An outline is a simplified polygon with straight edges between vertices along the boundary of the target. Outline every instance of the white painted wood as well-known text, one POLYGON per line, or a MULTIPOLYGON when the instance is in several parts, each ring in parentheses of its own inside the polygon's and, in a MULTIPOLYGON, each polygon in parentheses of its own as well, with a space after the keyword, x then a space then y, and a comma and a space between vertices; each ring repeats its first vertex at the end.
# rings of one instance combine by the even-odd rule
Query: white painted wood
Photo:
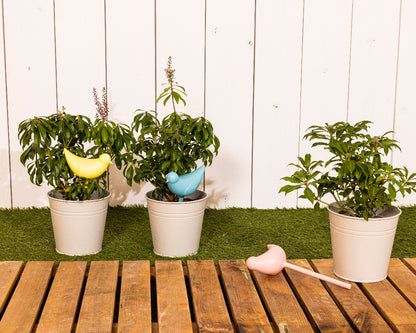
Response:
MULTIPOLYGON (((339 121, 345 121, 347 117, 348 86, 352 0, 333 1, 329 0, 305 1, 303 52, 302 90, 300 136, 300 156, 311 152, 313 159, 327 160, 331 155, 319 148, 311 148, 311 142, 302 139, 308 128, 313 125, 323 125, 327 122, 332 123, 339 121)), ((304 199, 298 199, 298 207, 311 207, 311 203, 304 199)))
POLYGON ((10 118, 10 128, 13 203, 15 207, 47 206, 46 186, 38 187, 30 183, 28 173, 19 160, 22 151, 18 142, 18 125, 22 120, 38 115, 52 114, 56 109, 55 76, 53 30, 53 9, 52 2, 47 0, 36 0, 32 1, 26 0, 4 0, 4 16, 5 24, 8 98, 8 107, 10 118))
MULTIPOLYGON (((416 54, 416 33, 416 22, 414 15, 416 12, 416 2, 409 0, 403 0, 402 5, 402 14, 400 39, 399 60, 397 90, 396 116, 395 129, 395 139, 397 139, 401 148, 401 152, 396 151, 393 155, 393 163, 395 167, 407 166, 410 172, 416 172, 416 162, 415 153, 416 133, 415 129, 416 119, 416 105, 414 80, 416 76, 416 68, 415 64, 416 54)), ((398 201, 399 204, 412 205, 416 204, 416 195, 413 194, 398 201)))
MULTIPOLYGON (((181 103, 177 110, 179 112, 185 112, 193 116, 204 116, 204 42, 205 20, 205 1, 183 0, 156 0, 157 26, 156 30, 157 52, 157 97, 163 90, 162 83, 167 82, 164 69, 167 67, 168 56, 172 56, 173 66, 175 70, 175 80, 186 89, 187 96, 186 100, 187 104, 184 108, 181 103)), ((158 105, 158 112, 161 118, 172 112, 172 106, 170 102, 164 107, 161 100, 158 105)))
MULTIPOLYGON (((336 1, 326 0, 318 0, 316 1, 306 1, 305 8, 305 28, 303 50, 303 65, 301 119, 301 137, 305 134, 306 129, 312 125, 322 125, 326 122, 331 123, 338 121, 345 121, 347 117, 348 78, 350 40, 351 14, 351 0, 336 1)), ((301 154, 309 150, 310 144, 306 141, 302 141, 300 149, 301 154)))
MULTIPOLYGON (((368 118, 374 122, 373 133, 395 129, 395 138, 401 142, 402 152, 395 152, 392 157, 395 166, 407 165, 412 172, 416 170, 416 158, 413 147, 416 106, 414 100, 416 8, 413 0, 295 0, 228 0, 191 0, 121 1, 4 0, 5 50, 0 44, 0 186, 8 188, 9 171, 7 131, 10 130, 13 202, 15 207, 47 206, 46 186, 37 187, 30 183, 26 170, 19 162, 21 151, 17 137, 17 124, 25 118, 56 112, 56 104, 66 106, 68 112, 96 116, 91 90, 108 85, 111 119, 130 123, 136 108, 155 108, 155 89, 160 92, 168 55, 173 57, 177 79, 188 91, 187 107, 179 109, 195 115, 207 115, 221 141, 220 154, 206 172, 206 189, 211 198, 209 206, 220 208, 234 206, 267 208, 292 207, 297 203, 294 195, 286 198, 277 192, 282 183, 280 178, 289 174, 288 162, 295 162, 299 142, 300 154, 307 152, 308 144, 299 141, 308 125, 346 119, 352 122, 368 118), (55 77, 54 23, 53 4, 56 8, 56 29, 57 91, 55 77), (5 68, 7 72, 9 124, 7 129, 5 95, 5 68), (254 19, 257 2, 256 63, 254 67, 254 19), (402 17, 399 43, 400 3, 402 6, 402 17), (303 45, 300 37, 304 21, 303 45), (7 59, 6 69, 3 63, 3 54, 7 59), (350 27, 353 31, 350 50, 350 27)), ((115 189, 112 204, 129 204, 144 203, 144 194, 151 186, 126 187, 121 172, 113 168, 111 172, 110 189, 115 189)), ((0 194, 0 207, 10 207, 10 194, 8 190, 0 194)), ((416 196, 412 196, 398 203, 414 204, 416 196)), ((159 105, 160 116, 169 112, 159 105)))
POLYGON ((296 193, 286 195, 277 192, 284 183, 280 178, 288 174, 292 170, 286 165, 295 161, 298 154, 300 86, 302 34, 303 0, 294 1, 290 0, 282 1, 269 0, 257 2, 255 85, 254 131, 253 180, 253 206, 258 208, 291 207, 296 206, 296 193))
POLYGON ((154 75, 155 71, 154 36, 154 2, 148 1, 122 0, 124 1, 107 1, 106 14, 107 40, 107 71, 110 119, 130 124, 136 109, 140 108, 154 110, 155 106, 155 83, 154 75))
POLYGON ((365 119, 373 121, 372 130, 376 133, 392 130, 394 104, 398 38, 399 16, 400 0, 361 0, 354 2, 351 59, 351 70, 349 104, 348 120, 354 122, 365 119))
POLYGON ((85 115, 94 119, 96 111, 93 99, 92 90, 95 86, 98 90, 105 86, 105 31, 104 8, 104 0, 73 0, 69 1, 55 1, 56 15, 56 45, 57 69, 58 107, 65 106, 68 113, 85 115))
POLYGON ((223 1, 219 0, 210 0, 207 4, 207 29, 206 52, 207 69, 206 82, 206 116, 213 123, 215 131, 221 142, 220 155, 206 171, 206 188, 210 197, 209 205, 220 208, 234 206, 247 207, 251 206, 251 162, 252 140, 252 110, 254 33, 254 1, 242 0, 223 1))
MULTIPOLYGON (((3 24, 0 24, 0 185, 2 189, 0 199, 0 207, 11 208, 12 202, 11 203, 10 184, 9 161, 8 127, 8 120, 6 96, 6 77, 4 60, 3 33, 3 24)), ((3 18, 3 13, 2 6, 0 6, 0 18, 3 18)))
MULTIPOLYGON (((154 30, 154 1, 149 1, 124 0, 122 1, 106 1, 107 50, 107 79, 109 110, 109 119, 130 125, 136 109, 141 109, 155 110, 155 56, 154 47, 155 43, 154 30)), ((110 190, 112 194, 109 205, 129 205, 145 203, 145 193, 152 187, 145 184, 135 184, 130 188, 127 184, 121 170, 120 171, 113 164, 110 168, 110 190)))

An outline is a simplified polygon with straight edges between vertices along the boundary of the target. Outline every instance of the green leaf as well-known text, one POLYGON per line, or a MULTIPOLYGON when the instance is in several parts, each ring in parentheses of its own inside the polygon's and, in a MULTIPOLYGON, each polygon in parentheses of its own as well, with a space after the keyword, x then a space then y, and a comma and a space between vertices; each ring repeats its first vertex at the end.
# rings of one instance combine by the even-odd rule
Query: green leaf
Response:
POLYGON ((397 192, 396 191, 393 185, 390 183, 388 186, 388 191, 392 202, 393 201, 394 201, 396 197, 397 192))
POLYGON ((351 160, 347 160, 346 163, 347 168, 350 173, 354 173, 355 167, 355 162, 351 160))
POLYGON ((305 188, 304 193, 305 198, 307 199, 313 204, 315 200, 315 197, 313 191, 309 188, 305 188))
POLYGON ((279 193, 284 192, 286 194, 287 194, 298 189, 302 187, 301 185, 286 185, 280 188, 279 193))

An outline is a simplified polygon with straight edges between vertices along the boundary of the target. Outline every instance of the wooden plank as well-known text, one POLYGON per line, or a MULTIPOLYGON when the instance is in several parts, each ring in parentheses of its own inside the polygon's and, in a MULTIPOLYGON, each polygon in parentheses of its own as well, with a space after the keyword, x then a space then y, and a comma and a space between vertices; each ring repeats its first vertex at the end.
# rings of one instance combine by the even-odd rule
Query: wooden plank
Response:
MULTIPOLYGON (((361 332, 370 330, 374 332, 392 332, 391 329, 371 303, 355 283, 350 284, 352 285, 351 290, 344 289, 329 283, 326 283, 328 290, 337 304, 349 318, 355 329, 361 332)), ((333 263, 332 259, 317 259, 312 261, 312 266, 320 273, 335 278, 337 278, 333 272, 333 263)))
POLYGON ((283 272, 274 276, 263 274, 255 271, 253 274, 264 302, 276 326, 282 332, 314 332, 307 318, 283 274, 283 272))
POLYGON ((365 119, 376 121, 372 127, 374 134, 379 134, 393 129, 393 124, 396 80, 400 10, 400 1, 384 1, 364 0, 366 1, 354 1, 352 28, 350 77, 349 108, 348 120, 354 122, 365 119))
MULTIPOLYGON (((336 331, 349 332, 353 332, 353 330, 335 303, 322 284, 320 280, 290 269, 285 269, 291 284, 299 298, 302 305, 312 323, 322 332, 331 332, 336 331)), ((297 260, 289 260, 290 263, 308 269, 312 269, 306 259, 299 259, 297 260)))
POLYGON ((384 318, 394 330, 402 332, 416 332, 416 311, 402 296, 386 278, 382 281, 374 283, 365 283, 361 284, 362 289, 384 318))
POLYGON ((58 107, 65 106, 68 113, 75 114, 80 113, 94 119, 96 108, 93 101, 92 90, 95 86, 99 92, 106 84, 105 69, 105 2, 101 0, 92 0, 86 2, 82 0, 74 0, 70 1, 55 1, 56 59, 58 99, 58 107))
POLYGON ((403 261, 416 275, 416 258, 404 258, 403 261))
MULTIPOLYGON (((326 122, 331 123, 347 119, 348 90, 351 19, 352 9, 351 0, 339 0, 335 2, 331 0, 316 0, 305 2, 304 17, 303 53, 300 122, 299 127, 299 155, 303 156, 307 153, 311 153, 314 159, 328 160, 331 156, 329 152, 319 147, 311 148, 311 141, 302 139, 307 129, 313 125, 322 125, 326 122)), ((307 200, 300 198, 297 203, 297 207, 311 207, 311 203, 307 200)), ((294 168, 289 167, 280 177, 288 175, 289 170, 294 172, 294 168)), ((284 157, 285 164, 298 160, 295 158, 290 161, 284 157)), ((332 197, 323 199, 333 201, 332 197)))
POLYGON ((22 274, 19 282, 6 309, 0 324, 0 332, 15 332, 17 333, 32 332, 38 314, 51 276, 54 263, 49 261, 45 262, 28 262, 22 274))
MULTIPOLYGON (((106 63, 109 112, 109 120, 130 124, 133 119, 134 111, 139 108, 149 110, 155 110, 155 36, 154 32, 155 26, 155 1, 122 0, 124 1, 106 1, 106 33, 107 41, 106 45, 107 55, 106 63)), ((143 194, 154 188, 149 182, 138 184, 133 182, 133 187, 128 186, 122 173, 116 169, 115 163, 109 166, 111 195, 110 200, 110 206, 125 205, 146 205, 146 199, 143 194)))
POLYGON ((2 312, 4 307, 11 292, 14 286, 23 267, 23 261, 6 261, 4 262, 0 262, 0 312, 2 312))
POLYGON ((250 275, 250 273, 243 260, 220 260, 218 263, 228 300, 235 323, 239 332, 273 332, 267 316, 250 275))
MULTIPOLYGON (((0 56, 0 120, 0 184, 2 184, 2 194, 0 198, 0 208, 12 208, 12 200, 10 188, 11 174, 10 176, 9 163, 10 162, 9 155, 10 150, 9 143, 9 120, 10 114, 8 114, 7 101, 7 76, 5 63, 6 59, 4 56, 5 52, 4 47, 4 41, 3 37, 4 35, 3 24, 0 24, 0 54, 3 56, 0 56)), ((0 17, 3 17, 3 6, 0 6, 0 17)))
POLYGON ((199 333, 216 331, 221 332, 234 332, 234 331, 223 296, 216 268, 212 260, 205 260, 201 261, 188 261, 187 264, 192 295, 194 310, 199 333))
MULTIPOLYGON (((172 0, 156 0, 156 32, 157 52, 156 57, 157 61, 156 65, 157 79, 157 96, 166 88, 160 85, 166 82, 165 67, 166 69, 168 57, 172 55, 173 67, 176 69, 175 74, 175 80, 186 89, 188 95, 186 99, 188 105, 184 106, 181 104, 176 107, 178 112, 185 112, 195 117, 204 116, 204 85, 205 81, 204 62, 205 42, 204 38, 205 30, 205 1, 172 0), (171 14, 175 11, 175 15, 171 14)), ((160 116, 163 117, 172 112, 172 106, 170 102, 164 108, 163 103, 159 103, 157 109, 160 116)))
POLYGON ((151 303, 150 263, 149 261, 124 261, 122 268, 120 299, 118 322, 118 332, 152 332, 151 303))
MULTIPOLYGON (((393 164, 397 167, 404 165, 410 170, 416 170, 416 161, 414 153, 414 144, 416 136, 413 125, 416 123, 416 100, 414 97, 414 90, 410 88, 416 76, 416 68, 414 61, 416 58, 416 33, 416 20, 414 16, 416 12, 416 1, 408 0, 400 1, 401 6, 400 35, 400 43, 398 57, 398 67, 396 93, 395 121, 394 136, 400 143, 401 151, 395 151, 393 154, 393 164)), ((397 205, 402 206, 414 205, 416 201, 416 193, 413 192, 402 199, 400 195, 397 196, 397 205)))
POLYGON ((157 302, 158 321, 159 327, 159 333, 166 332, 178 332, 189 333, 193 332, 189 306, 182 263, 179 259, 172 261, 156 261, 155 264, 156 280, 157 302))
POLYGON ((37 333, 46 332, 44 333, 57 332, 72 332, 76 312, 87 266, 87 261, 81 262, 61 262, 58 268, 55 276, 36 331, 37 333))
POLYGON ((119 263, 118 261, 95 261, 91 263, 79 316, 76 332, 112 332, 113 318, 118 277, 119 263))
MULTIPOLYGON (((6 63, 8 110, 9 117, 10 159, 12 179, 11 177, 13 202, 13 207, 41 207, 49 205, 46 193, 51 188, 44 183, 40 186, 35 186, 31 183, 26 168, 20 163, 20 155, 22 151, 18 139, 18 124, 24 119, 35 116, 53 114, 56 110, 55 52, 54 45, 53 2, 46 0, 23 1, 5 0, 3 4, 5 43, 4 47, 6 63)), ((2 150, 0 150, 1 162, 5 157, 2 150)), ((7 192, 3 187, 3 179, 1 179, 2 191, 7 192)), ((5 79, 4 75, 1 80, 5 79)))
MULTIPOLYGON (((347 118, 348 85, 351 21, 352 9, 351 0, 340 0, 335 2, 331 0, 317 0, 305 3, 303 47, 302 97, 301 120, 301 138, 309 126, 313 125, 336 122, 347 118)), ((306 152, 310 152, 310 141, 301 140, 301 149, 302 155, 306 152)))
POLYGON ((288 163, 295 161, 298 155, 299 129, 299 117, 302 45, 302 26, 303 0, 298 0, 264 0, 257 1, 256 12, 256 34, 254 102, 253 193, 253 206, 257 208, 286 207, 296 207, 297 197, 295 192, 288 195, 276 195, 277 191, 284 183, 280 178, 289 173, 288 163), (269 153, 273 151, 279 154, 269 153))
POLYGON ((206 116, 212 122, 216 135, 221 139, 221 146, 218 157, 214 159, 212 166, 206 169, 206 191, 210 195, 208 205, 212 207, 220 208, 237 206, 242 207, 251 207, 252 124, 254 39, 255 2, 250 0, 211 0, 207 1, 206 20, 206 116), (230 123, 237 125, 230 131, 230 123), (235 14, 238 7, 238 15, 235 14))
POLYGON ((388 275, 389 280, 400 292, 408 301, 416 309, 416 275, 402 262, 399 259, 395 258, 390 260, 388 275))

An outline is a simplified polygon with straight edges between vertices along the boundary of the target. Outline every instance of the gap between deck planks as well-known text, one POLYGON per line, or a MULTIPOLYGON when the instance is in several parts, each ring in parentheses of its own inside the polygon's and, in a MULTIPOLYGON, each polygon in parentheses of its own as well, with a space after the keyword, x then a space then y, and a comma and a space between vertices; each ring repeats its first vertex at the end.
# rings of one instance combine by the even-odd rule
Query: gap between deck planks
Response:
MULTIPOLYGON (((180 260, 158 261, 151 267, 149 261, 125 261, 120 266, 118 261, 95 261, 88 268, 86 262, 61 262, 56 270, 53 262, 0 262, 0 332, 182 332, 295 332, 332 331, 416 332, 416 259, 391 259, 388 279, 372 284, 352 284, 352 290, 347 290, 290 270, 275 276, 268 276, 248 270, 243 260, 219 260, 217 267, 212 260, 188 261, 185 267, 180 260), (157 315, 152 315, 152 302, 157 304, 157 315)), ((332 260, 324 259, 308 260, 288 260, 294 264, 332 276, 332 260)))

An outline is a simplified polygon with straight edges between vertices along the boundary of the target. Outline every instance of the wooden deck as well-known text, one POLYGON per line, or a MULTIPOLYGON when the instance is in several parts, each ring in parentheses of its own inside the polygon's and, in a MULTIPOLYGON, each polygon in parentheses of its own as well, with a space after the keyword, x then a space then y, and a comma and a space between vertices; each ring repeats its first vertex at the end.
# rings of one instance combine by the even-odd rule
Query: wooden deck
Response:
MULTIPOLYGON (((188 261, 184 268, 181 261, 158 261, 151 267, 148 261, 108 261, 97 261, 88 266, 86 262, 61 262, 56 269, 53 262, 0 262, 0 332, 159 332, 320 332, 416 332, 416 258, 403 260, 391 259, 389 278, 381 282, 369 284, 353 284, 350 291, 289 270, 274 277, 250 272, 242 260, 222 260, 216 267, 212 261, 188 261)), ((332 276, 332 260, 288 260, 294 264, 332 276)))

